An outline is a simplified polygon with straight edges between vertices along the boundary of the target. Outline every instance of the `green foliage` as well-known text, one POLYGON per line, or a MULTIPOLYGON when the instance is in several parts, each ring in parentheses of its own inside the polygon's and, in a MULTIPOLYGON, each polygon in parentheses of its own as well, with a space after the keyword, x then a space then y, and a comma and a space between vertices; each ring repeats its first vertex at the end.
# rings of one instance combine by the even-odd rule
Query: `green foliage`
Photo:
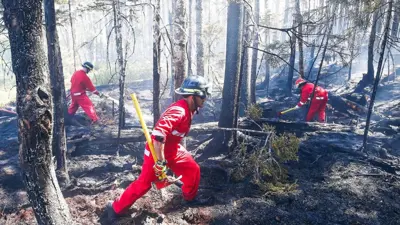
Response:
POLYGON ((261 146, 252 146, 244 141, 238 145, 233 154, 236 162, 236 167, 232 170, 231 179, 234 182, 241 182, 245 181, 250 182, 257 186, 261 191, 265 192, 270 191, 274 192, 279 191, 292 191, 298 186, 288 182, 288 171, 284 164, 285 162, 298 160, 298 152, 300 141, 294 134, 285 133, 281 135, 277 135, 273 126, 264 125, 263 130, 266 132, 270 132, 267 139, 267 143, 263 142, 261 146))
POLYGON ((262 107, 258 104, 251 104, 248 108, 246 112, 246 116, 254 120, 259 120, 262 116, 263 111, 262 107))
POLYGON ((271 144, 274 151, 276 155, 280 162, 295 161, 299 160, 298 159, 298 155, 297 154, 300 143, 300 140, 293 134, 291 134, 285 133, 280 136, 276 136, 273 139, 271 144))

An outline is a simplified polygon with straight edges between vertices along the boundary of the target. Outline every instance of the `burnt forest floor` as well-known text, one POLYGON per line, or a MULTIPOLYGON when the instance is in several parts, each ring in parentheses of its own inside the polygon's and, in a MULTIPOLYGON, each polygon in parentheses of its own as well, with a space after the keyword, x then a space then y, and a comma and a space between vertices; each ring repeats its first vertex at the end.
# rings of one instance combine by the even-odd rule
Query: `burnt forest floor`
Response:
MULTIPOLYGON (((362 142, 362 126, 354 127, 354 132, 344 132, 339 130, 307 132, 302 135, 298 161, 287 163, 289 174, 289 182, 293 184, 294 189, 260 193, 251 183, 234 183, 230 181, 229 167, 232 163, 231 159, 224 155, 216 156, 199 162, 202 173, 199 195, 204 204, 189 206, 182 203, 179 189, 172 185, 160 191, 153 188, 132 206, 128 217, 123 218, 116 224, 345 224, 400 224, 400 172, 395 168, 400 168, 400 146, 399 135, 386 136, 380 133, 371 133, 368 144, 368 154, 359 154, 358 150, 362 142), (386 154, 380 154, 383 148, 386 154)), ((69 144, 68 163, 71 184, 62 190, 76 224, 108 224, 103 213, 105 203, 117 197, 139 174, 143 158, 144 142, 121 144, 119 150, 119 156, 116 156, 117 147, 115 143, 93 144, 89 141, 78 144, 69 144)), ((0 117, 0 126, 0 224, 36 224, 20 175, 20 169, 18 163, 18 142, 15 118, 0 117)), ((106 133, 115 132, 115 126, 108 117, 104 127, 86 128, 67 127, 68 140, 78 139, 87 136, 97 136, 97 138, 107 139, 106 133)), ((151 95, 145 85, 142 91, 137 93, 149 126, 151 119, 150 109, 151 103, 151 95)), ((188 136, 187 141, 188 150, 194 150, 204 137, 188 136)), ((209 108, 195 123, 214 120, 217 113, 209 108)), ((379 105, 400 100, 399 95, 379 99, 379 105)), ((98 107, 102 106, 109 113, 109 105, 94 101, 98 107)), ((141 133, 141 129, 130 129, 123 132, 141 133)), ((132 108, 129 98, 126 104, 132 108)), ((217 100, 208 104, 218 104, 217 100)), ((132 124, 138 125, 137 121, 132 124)))

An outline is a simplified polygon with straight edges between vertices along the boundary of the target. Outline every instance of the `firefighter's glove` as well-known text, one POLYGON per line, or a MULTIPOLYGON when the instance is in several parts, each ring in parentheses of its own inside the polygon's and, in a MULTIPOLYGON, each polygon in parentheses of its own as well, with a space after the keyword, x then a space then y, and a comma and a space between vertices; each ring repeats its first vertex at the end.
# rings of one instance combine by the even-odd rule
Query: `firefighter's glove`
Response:
POLYGON ((167 166, 166 167, 167 162, 166 161, 162 161, 158 160, 153 167, 155 174, 158 178, 160 180, 162 180, 166 178, 167 166))

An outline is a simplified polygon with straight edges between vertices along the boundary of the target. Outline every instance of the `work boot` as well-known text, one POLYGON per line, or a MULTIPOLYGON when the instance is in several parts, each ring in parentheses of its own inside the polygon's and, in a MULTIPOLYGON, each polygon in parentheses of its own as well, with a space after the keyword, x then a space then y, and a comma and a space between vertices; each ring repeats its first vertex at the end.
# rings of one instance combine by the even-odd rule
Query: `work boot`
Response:
POLYGON ((120 215, 117 214, 114 210, 112 206, 113 201, 111 201, 106 204, 106 209, 105 209, 107 216, 107 218, 109 222, 113 222, 117 221, 120 216, 120 215))

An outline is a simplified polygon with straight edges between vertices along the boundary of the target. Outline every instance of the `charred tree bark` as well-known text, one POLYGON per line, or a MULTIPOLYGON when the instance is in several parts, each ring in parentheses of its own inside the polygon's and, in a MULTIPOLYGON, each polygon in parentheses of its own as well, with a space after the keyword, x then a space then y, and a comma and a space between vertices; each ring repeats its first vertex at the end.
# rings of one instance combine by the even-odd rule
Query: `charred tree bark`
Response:
POLYGON ((379 9, 376 9, 373 15, 372 24, 371 30, 369 38, 368 53, 368 59, 367 74, 364 74, 364 75, 362 79, 358 84, 355 90, 355 92, 361 92, 368 85, 372 84, 374 80, 374 47, 376 35, 377 23, 378 18, 379 14, 379 9))
POLYGON ((119 89, 120 93, 119 98, 119 105, 118 109, 119 113, 119 131, 120 133, 120 129, 124 127, 125 109, 124 105, 125 87, 125 67, 122 42, 122 38, 121 29, 122 29, 120 1, 118 0, 114 0, 113 2, 114 20, 114 27, 116 42, 117 57, 119 73, 119 89))
POLYGON ((298 25, 298 40, 299 58, 299 72, 300 76, 304 78, 304 62, 303 47, 302 32, 303 34, 302 27, 302 17, 300 9, 300 0, 296 0, 296 15, 295 17, 297 21, 298 25))
POLYGON ((42 46, 42 1, 32 0, 1 0, 4 7, 4 22, 7 29, 11 48, 12 62, 13 70, 16 76, 17 96, 17 100, 19 152, 20 164, 22 171, 22 179, 27 189, 28 197, 34 211, 38 224, 55 224, 66 225, 72 222, 68 206, 64 199, 57 181, 51 154, 52 128, 52 99, 45 55, 42 46))
POLYGON ((249 67, 249 47, 248 49, 251 31, 249 26, 250 22, 250 15, 248 7, 244 7, 243 26, 242 54, 240 70, 241 81, 240 82, 240 88, 239 115, 242 116, 245 114, 245 111, 248 107, 250 102, 251 96, 251 79, 249 67))
POLYGON ((258 52, 259 51, 255 49, 258 49, 259 41, 259 36, 257 26, 259 23, 260 17, 259 12, 260 14, 260 0, 255 0, 255 4, 254 15, 255 24, 253 32, 254 32, 253 41, 253 48, 252 55, 251 70, 250 97, 251 97, 249 102, 253 104, 256 103, 256 97, 255 92, 256 88, 257 70, 258 52))
MULTIPOLYGON (((239 86, 240 68, 242 41, 242 35, 243 1, 233 1, 229 3, 228 10, 227 33, 226 56, 226 60, 223 92, 222 108, 218 126, 228 128, 233 128, 237 126, 237 109, 238 105, 237 98, 239 86)), ((232 138, 232 132, 227 132, 224 136, 222 143, 226 147, 232 138)))
POLYGON ((202 38, 202 18, 203 11, 202 4, 202 0, 196 0, 196 38, 197 58, 197 67, 196 74, 200 76, 204 76, 204 48, 202 38))
POLYGON ((77 67, 76 62, 76 54, 75 49, 76 51, 75 35, 75 31, 73 22, 72 9, 72 0, 68 0, 69 14, 69 19, 71 32, 72 38, 72 46, 74 65, 74 69, 78 68, 77 67))
POLYGON ((389 35, 389 30, 392 11, 393 2, 392 0, 388 0, 388 7, 384 31, 384 35, 381 46, 380 56, 377 69, 375 81, 374 83, 370 101, 368 111, 365 129, 362 149, 365 151, 367 148, 367 141, 369 128, 370 124, 371 116, 373 109, 375 99, 378 86, 382 73, 381 69, 382 67, 384 55, 386 47, 387 40, 389 35))
MULTIPOLYGON (((295 61, 296 53, 296 37, 293 33, 290 38, 291 54, 290 53, 289 65, 290 63, 289 68, 288 77, 286 85, 286 94, 287 96, 291 96, 292 94, 292 87, 294 72, 295 61)), ((295 24, 295 20, 294 23, 292 24, 295 24)))
POLYGON ((66 99, 62 60, 58 36, 56 26, 56 20, 54 0, 45 0, 44 3, 46 27, 46 31, 48 51, 48 58, 50 74, 50 78, 52 89, 54 107, 53 112, 54 117, 53 124, 53 134, 52 151, 55 156, 56 154, 57 164, 57 168, 62 174, 62 178, 66 179, 67 184, 69 179, 68 175, 68 171, 66 163, 66 138, 64 118, 64 111, 66 107, 66 99))
MULTIPOLYGON (((186 30, 186 4, 184 0, 173 0, 175 3, 175 9, 173 10, 174 14, 173 25, 173 32, 174 30, 173 37, 174 35, 173 44, 173 56, 174 78, 174 88, 176 89, 180 87, 186 75, 186 34, 185 36, 186 30)), ((175 93, 174 98, 175 101, 181 97, 175 93)))
MULTIPOLYGON (((225 65, 224 88, 223 86, 221 113, 218 124, 218 126, 226 128, 233 128, 237 126, 237 118, 238 96, 240 72, 241 53, 242 43, 242 37, 243 1, 230 1, 228 6, 227 29, 226 56, 225 65)), ((207 146, 203 154, 199 159, 202 160, 207 158, 212 155, 217 154, 220 152, 226 152, 230 147, 231 140, 235 140, 232 131, 223 132, 216 132, 212 141, 207 146)))
POLYGON ((189 0, 189 4, 188 24, 188 44, 187 48, 188 68, 188 74, 193 74, 192 67, 192 30, 192 10, 193 0, 189 0))
POLYGON ((155 125, 157 122, 160 116, 160 55, 161 51, 160 46, 161 39, 160 30, 160 0, 156 0, 154 14, 153 23, 153 124, 155 125))

